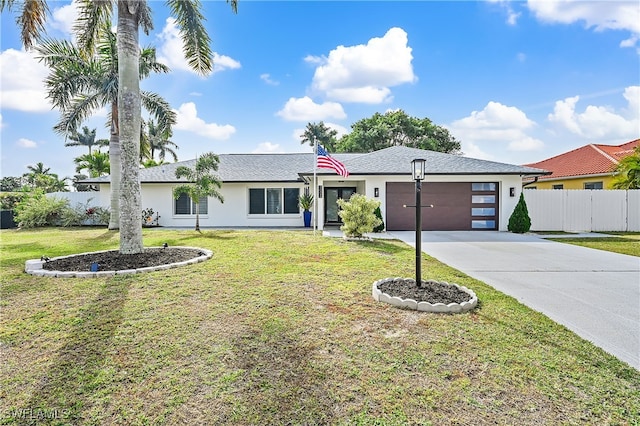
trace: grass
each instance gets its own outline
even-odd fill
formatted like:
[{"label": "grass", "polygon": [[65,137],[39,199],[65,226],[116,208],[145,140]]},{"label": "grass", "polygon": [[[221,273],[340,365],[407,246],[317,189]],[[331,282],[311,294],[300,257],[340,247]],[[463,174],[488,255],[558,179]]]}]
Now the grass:
[{"label": "grass", "polygon": [[640,233],[610,233],[611,237],[563,238],[548,238],[548,239],[559,242],[571,244],[607,251],[639,257],[640,257]]},{"label": "grass", "polygon": [[640,373],[564,328],[496,290],[424,255],[423,277],[458,283],[472,288],[481,300],[478,308],[468,314],[444,315],[402,310],[373,301],[370,287],[375,280],[391,276],[413,276],[414,249],[398,241],[352,242],[326,238],[304,231],[242,231],[220,230],[203,232],[144,229],[144,245],[190,245],[211,249],[215,256],[207,262],[171,270],[101,279],[51,278],[27,276],[22,270],[27,259],[117,248],[119,234],[100,229],[1,231],[0,289],[0,424],[230,425],[281,424],[381,425],[502,424],[535,425],[637,425],[640,421]]}]

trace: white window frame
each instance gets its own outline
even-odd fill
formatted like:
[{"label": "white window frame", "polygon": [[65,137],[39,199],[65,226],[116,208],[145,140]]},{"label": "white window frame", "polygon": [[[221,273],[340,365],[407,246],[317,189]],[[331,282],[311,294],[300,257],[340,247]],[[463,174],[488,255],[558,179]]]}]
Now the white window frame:
[{"label": "white window frame", "polygon": [[[195,209],[195,204],[191,198],[191,197],[186,194],[181,194],[181,197],[184,196],[188,197],[190,202],[189,205],[190,209],[190,213],[178,213],[176,204],[179,200],[172,196],[173,204],[172,212],[174,217],[195,217],[196,214]],[[200,201],[201,208],[199,213],[200,217],[208,217],[208,200],[209,197],[205,196]],[[205,204],[207,209],[207,212],[205,213],[202,212],[202,205]]]},{"label": "white window frame", "polygon": [[[292,186],[284,186],[280,187],[274,186],[262,186],[258,187],[249,187],[247,190],[247,215],[251,217],[263,217],[267,218],[271,217],[294,216],[300,216],[300,209],[296,200],[296,212],[285,213],[285,190],[294,190],[298,191],[298,197],[300,196],[301,188]],[[264,198],[263,201],[263,205],[264,209],[262,213],[251,213],[251,190],[262,190]],[[268,213],[269,205],[269,192],[275,190],[279,190],[280,203],[277,207],[279,211],[272,213]]]}]

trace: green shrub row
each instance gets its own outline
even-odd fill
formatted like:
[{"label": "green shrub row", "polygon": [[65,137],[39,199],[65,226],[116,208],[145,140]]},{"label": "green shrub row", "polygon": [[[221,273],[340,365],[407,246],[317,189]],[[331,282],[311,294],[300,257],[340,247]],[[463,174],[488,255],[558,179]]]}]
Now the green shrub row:
[{"label": "green shrub row", "polygon": [[107,225],[109,221],[110,211],[106,208],[94,206],[90,206],[88,201],[85,205],[78,203],[72,207],[69,200],[55,197],[47,197],[41,192],[35,192],[30,194],[14,205],[15,217],[15,222],[22,228],[30,228],[48,226],[61,226],[65,227],[89,225]]}]

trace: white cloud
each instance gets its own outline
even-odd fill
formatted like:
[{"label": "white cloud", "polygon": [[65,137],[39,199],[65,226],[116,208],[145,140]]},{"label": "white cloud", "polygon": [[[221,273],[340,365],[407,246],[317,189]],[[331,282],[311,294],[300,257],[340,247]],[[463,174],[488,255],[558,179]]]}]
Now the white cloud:
[{"label": "white cloud", "polygon": [[[166,19],[166,24],[162,31],[158,37],[162,43],[158,50],[158,61],[168,66],[173,70],[180,70],[184,71],[195,72],[188,64],[183,51],[183,43],[180,37],[179,31],[177,27],[175,18],[170,17]],[[229,69],[237,69],[241,67],[240,63],[230,57],[213,52],[213,73]]]},{"label": "white cloud", "polygon": [[48,69],[34,58],[33,53],[11,49],[0,52],[0,98],[2,102],[2,108],[31,112],[47,112],[51,110],[51,105],[46,98],[46,90],[43,82],[48,73]]},{"label": "white cloud", "polygon": [[595,28],[596,31],[610,30],[625,30],[632,33],[632,37],[620,43],[622,47],[633,47],[638,40],[640,33],[640,10],[637,1],[577,1],[555,0],[528,0],[528,7],[538,19],[544,22],[570,24],[578,22],[583,22],[586,28]]},{"label": "white cloud", "polygon": [[465,155],[477,158],[488,158],[480,149],[480,143],[507,143],[508,151],[529,151],[542,149],[544,145],[542,141],[533,137],[528,134],[537,124],[529,119],[524,112],[515,107],[506,106],[498,102],[490,101],[482,111],[474,111],[467,117],[455,121],[448,127],[452,134],[461,141],[463,151]]},{"label": "white cloud", "polygon": [[583,112],[576,112],[577,105],[581,96],[570,97],[556,102],[552,113],[547,116],[549,121],[570,132],[591,140],[596,140],[636,138],[640,127],[640,86],[630,86],[625,89],[623,96],[627,102],[627,108],[619,111],[607,106],[587,105]]},{"label": "white cloud", "polygon": [[326,57],[322,57],[311,55],[307,55],[304,59],[305,62],[315,65],[321,65],[325,63],[326,61]]},{"label": "white cloud", "polygon": [[266,84],[273,85],[275,86],[280,84],[279,82],[272,79],[271,78],[270,74],[266,73],[260,75],[260,79],[266,83]]},{"label": "white cloud", "polygon": [[174,110],[177,115],[177,122],[173,129],[188,131],[207,138],[218,140],[226,140],[236,131],[235,127],[228,125],[220,125],[213,123],[207,123],[202,119],[197,116],[197,110],[195,104],[191,102],[180,105],[179,110]]},{"label": "white cloud", "polygon": [[74,1],[70,4],[57,8],[56,7],[52,13],[52,17],[53,19],[49,22],[52,27],[63,32],[66,36],[70,36],[78,16],[77,2]]},{"label": "white cloud", "polygon": [[4,127],[4,124],[2,115],[0,112],[0,129]]},{"label": "white cloud", "polygon": [[24,138],[20,138],[16,143],[17,147],[28,149],[33,149],[38,147],[37,143],[31,140]]},{"label": "white cloud", "polygon": [[507,24],[513,26],[517,25],[517,21],[522,14],[519,12],[515,12],[511,6],[511,1],[507,0],[486,0],[490,3],[496,3],[506,10],[507,14]]},{"label": "white cloud", "polygon": [[347,117],[340,103],[331,102],[325,102],[321,104],[317,104],[310,98],[306,96],[302,98],[290,98],[282,109],[275,114],[288,121],[303,121],[307,122],[312,121],[324,120],[328,118],[343,119]]},{"label": "white cloud", "polygon": [[322,63],[315,71],[312,84],[313,89],[324,94],[331,99],[346,102],[358,102],[375,104],[390,101],[391,97],[390,87],[406,83],[413,83],[418,79],[414,74],[412,64],[412,48],[407,45],[408,41],[407,33],[402,28],[391,28],[383,37],[370,39],[366,45],[359,45],[347,47],[339,46],[330,52],[328,58],[320,58],[313,56],[306,56],[305,61],[312,63]]},{"label": "white cloud", "polygon": [[254,153],[280,153],[284,152],[280,146],[279,144],[274,144],[270,142],[262,142],[264,143],[260,143],[256,149],[251,152]]}]

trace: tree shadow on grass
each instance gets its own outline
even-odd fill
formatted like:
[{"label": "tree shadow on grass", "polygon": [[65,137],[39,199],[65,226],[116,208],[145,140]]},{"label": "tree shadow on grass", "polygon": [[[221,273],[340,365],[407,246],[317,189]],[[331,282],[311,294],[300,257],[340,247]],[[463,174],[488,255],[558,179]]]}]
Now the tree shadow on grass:
[{"label": "tree shadow on grass", "polygon": [[67,341],[60,349],[47,374],[42,377],[33,396],[22,410],[30,415],[24,417],[25,424],[77,424],[84,423],[83,413],[90,409],[93,403],[91,398],[100,388],[99,376],[117,328],[122,322],[124,305],[128,295],[130,277],[116,277],[104,282],[102,289],[96,298],[82,309],[69,332]]}]

